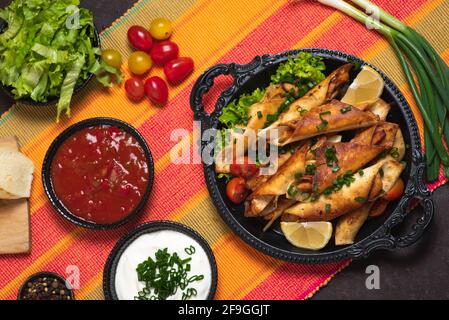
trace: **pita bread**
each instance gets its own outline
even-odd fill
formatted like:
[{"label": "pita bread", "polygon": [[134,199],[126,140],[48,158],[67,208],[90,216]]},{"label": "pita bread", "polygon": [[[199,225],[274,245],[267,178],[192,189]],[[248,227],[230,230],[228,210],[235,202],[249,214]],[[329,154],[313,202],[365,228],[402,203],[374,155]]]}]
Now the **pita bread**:
[{"label": "pita bread", "polygon": [[4,151],[0,153],[0,199],[14,199],[27,198],[30,196],[32,180],[33,180],[34,165],[32,161],[21,153],[14,151]]}]

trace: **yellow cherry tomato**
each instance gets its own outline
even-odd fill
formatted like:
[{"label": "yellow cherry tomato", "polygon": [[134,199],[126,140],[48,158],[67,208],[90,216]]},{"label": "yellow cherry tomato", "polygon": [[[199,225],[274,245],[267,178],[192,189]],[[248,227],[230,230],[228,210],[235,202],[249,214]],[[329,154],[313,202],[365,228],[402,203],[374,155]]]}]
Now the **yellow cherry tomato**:
[{"label": "yellow cherry tomato", "polygon": [[120,53],[117,51],[113,49],[107,49],[102,51],[101,56],[102,60],[108,65],[114,67],[118,69],[120,68],[122,62],[122,58]]},{"label": "yellow cherry tomato", "polygon": [[150,33],[153,38],[159,40],[163,40],[167,39],[171,36],[172,32],[172,26],[171,22],[167,19],[163,18],[158,18],[154,20],[153,20],[150,26]]},{"label": "yellow cherry tomato", "polygon": [[151,69],[153,63],[149,55],[146,53],[142,51],[136,51],[131,54],[128,60],[128,66],[130,70],[133,74],[140,75],[141,75],[147,72]]}]

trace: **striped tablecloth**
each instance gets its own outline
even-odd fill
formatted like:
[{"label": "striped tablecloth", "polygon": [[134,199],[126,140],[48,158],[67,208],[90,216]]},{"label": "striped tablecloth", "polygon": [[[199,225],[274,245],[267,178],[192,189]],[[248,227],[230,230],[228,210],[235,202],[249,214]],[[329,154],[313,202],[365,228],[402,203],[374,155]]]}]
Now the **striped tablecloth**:
[{"label": "striped tablecloth", "polygon": [[[73,100],[71,119],[63,118],[59,124],[54,123],[55,109],[41,108],[17,104],[0,119],[0,136],[17,135],[20,139],[23,152],[33,160],[37,168],[30,202],[32,219],[32,254],[0,257],[0,299],[14,299],[19,286],[32,273],[44,270],[65,274],[67,267],[73,265],[79,267],[81,274],[80,288],[76,292],[77,299],[102,299],[102,269],[112,247],[123,234],[143,222],[160,219],[176,220],[193,227],[209,241],[216,255],[219,271],[218,299],[302,299],[310,297],[351,261],[319,265],[290,264],[267,257],[248,246],[232,233],[219,217],[208,195],[205,184],[201,165],[176,165],[170,162],[170,152],[191,140],[171,141],[170,134],[174,128],[184,128],[192,131],[192,114],[189,108],[188,97],[195,79],[208,67],[219,62],[248,62],[256,55],[279,52],[294,48],[313,47],[337,49],[359,56],[385,71],[399,86],[406,95],[413,108],[422,132],[422,120],[412,100],[397,60],[386,42],[374,32],[368,32],[365,27],[342,15],[313,1],[261,0],[256,1],[242,0],[141,0],[101,35],[103,47],[119,49],[125,59],[130,53],[126,35],[127,28],[134,24],[148,25],[154,17],[164,16],[175,22],[173,40],[179,44],[182,55],[192,56],[196,63],[196,71],[184,83],[170,88],[170,100],[167,106],[158,109],[147,101],[136,104],[128,100],[121,86],[106,91],[93,83]],[[43,157],[52,140],[68,126],[81,120],[97,116],[115,117],[130,123],[141,131],[147,140],[154,156],[156,179],[151,199],[139,219],[117,230],[102,232],[83,229],[66,222],[55,213],[44,194],[40,174]],[[377,0],[376,2],[399,18],[421,30],[449,62],[448,33],[449,0]],[[162,75],[161,68],[155,68],[150,72],[154,75]],[[431,189],[444,182],[441,178]],[[125,63],[122,70],[129,75]]]}]

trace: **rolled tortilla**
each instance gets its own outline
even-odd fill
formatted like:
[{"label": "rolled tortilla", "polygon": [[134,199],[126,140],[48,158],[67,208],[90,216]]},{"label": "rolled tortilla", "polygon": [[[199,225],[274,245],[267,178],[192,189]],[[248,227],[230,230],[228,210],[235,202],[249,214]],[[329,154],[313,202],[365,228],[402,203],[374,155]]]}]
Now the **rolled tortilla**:
[{"label": "rolled tortilla", "polygon": [[388,156],[388,157],[394,159],[401,162],[405,155],[406,149],[406,147],[402,132],[398,127],[393,144],[392,149],[395,153],[394,152],[395,156],[394,158],[391,152]]},{"label": "rolled tortilla", "polygon": [[383,99],[378,99],[372,104],[368,106],[367,110],[379,116],[380,121],[386,121],[386,119],[391,108],[390,104],[386,103]]},{"label": "rolled tortilla", "polygon": [[[379,116],[380,121],[386,121],[386,119],[391,108],[391,105],[387,103],[383,100],[379,98],[372,101],[366,102],[356,105],[354,106],[361,110],[365,111],[366,110],[371,112]],[[345,102],[342,98],[341,102],[345,103]]]},{"label": "rolled tortilla", "polygon": [[[386,159],[382,159],[375,164],[363,170],[363,174],[354,174],[354,181],[348,186],[344,186],[339,190],[327,196],[321,195],[317,201],[297,204],[286,210],[285,213],[289,215],[284,218],[288,221],[298,221],[302,222],[311,221],[330,221],[347,213],[358,209],[365,205],[368,201],[373,201],[383,195],[383,191],[388,192],[394,183],[399,177],[405,167],[395,160]],[[381,178],[381,185],[379,188],[377,183],[379,175]]]},{"label": "rolled tortilla", "polygon": [[295,152],[278,170],[267,182],[263,184],[247,198],[246,204],[245,216],[252,217],[261,215],[262,210],[272,202],[276,200],[276,197],[286,194],[290,185],[295,181],[295,174],[299,172],[304,172],[305,168],[305,158],[308,150],[308,146],[304,145]]},{"label": "rolled tortilla", "polygon": [[[357,234],[369,216],[379,216],[384,212],[388,205],[388,201],[381,197],[384,193],[380,193],[373,202],[368,203],[361,207],[351,212],[340,217],[336,226],[335,237],[335,241],[336,245],[341,245],[352,244]],[[385,159],[382,168],[383,175],[382,178],[381,191],[388,192],[400,176],[404,168],[404,165],[395,160],[389,159]]]},{"label": "rolled tortilla", "polygon": [[[313,185],[316,192],[320,193],[330,186],[337,177],[349,171],[355,172],[363,167],[374,159],[386,149],[382,146],[376,146],[356,143],[352,142],[343,142],[331,144],[327,144],[316,151],[316,161],[317,169],[314,178]],[[326,155],[326,150],[330,148],[334,148],[336,157],[338,160],[339,171],[335,171],[333,166],[330,167],[327,162]]]},{"label": "rolled tortilla", "polygon": [[351,141],[351,142],[360,144],[378,146],[382,146],[386,149],[391,149],[394,145],[399,126],[396,124],[388,122],[379,122],[379,123],[366,129],[359,132]]},{"label": "rolled tortilla", "polygon": [[373,203],[368,203],[360,208],[353,211],[341,217],[338,221],[335,228],[335,246],[353,244],[356,236],[361,228],[368,217]]},{"label": "rolled tortilla", "polygon": [[281,114],[278,120],[278,125],[285,125],[293,121],[299,120],[301,118],[301,114],[300,110],[310,111],[315,107],[319,106],[334,98],[337,94],[339,88],[349,80],[349,71],[352,67],[352,64],[347,64],[334,71],[319,84],[311,90],[304,96],[291,104],[286,112]]},{"label": "rolled tortilla", "polygon": [[[265,124],[267,119],[267,115],[275,113],[278,109],[281,104],[285,101],[285,93],[291,89],[291,86],[275,85],[271,85],[267,88],[263,97],[260,102],[253,104],[250,109],[248,114],[249,118],[248,123],[246,127],[247,130],[255,130],[262,129]],[[257,136],[257,133],[254,135]]]},{"label": "rolled tortilla", "polygon": [[263,127],[266,121],[267,115],[275,113],[279,107],[285,100],[284,94],[288,91],[292,89],[292,87],[288,85],[270,85],[266,90],[264,95],[260,102],[256,103],[251,106],[248,114],[249,118],[247,125],[236,128],[241,130],[241,132],[232,130],[230,140],[234,143],[226,145],[226,148],[220,151],[215,158],[215,171],[218,173],[230,173],[230,162],[234,159],[243,156],[247,150],[248,146],[255,143],[254,138],[256,138],[258,133],[257,131]]},{"label": "rolled tortilla", "polygon": [[283,198],[278,201],[278,204],[276,208],[272,211],[268,213],[270,216],[270,220],[264,228],[263,231],[264,231],[268,230],[277,219],[283,214],[286,209],[293,205],[296,201],[292,199],[289,199]]},{"label": "rolled tortilla", "polygon": [[379,122],[378,116],[368,111],[363,111],[357,108],[344,104],[337,100],[332,100],[330,103],[313,109],[296,122],[291,122],[289,125],[294,131],[289,135],[284,134],[274,141],[275,144],[283,146],[290,143],[303,140],[320,135],[369,127]]},{"label": "rolled tortilla", "polygon": [[308,93],[291,104],[288,109],[278,117],[280,118],[263,131],[277,128],[282,132],[292,130],[286,125],[289,123],[300,119],[304,113],[309,111],[314,108],[322,105],[334,98],[338,94],[339,90],[349,79],[349,72],[352,67],[352,64],[346,64],[334,71],[320,83],[309,91]]},{"label": "rolled tortilla", "polygon": [[[253,191],[257,190],[258,188],[269,180],[271,176],[272,176],[277,172],[273,172],[273,174],[269,175],[262,175],[260,171],[257,175],[247,179],[246,184],[247,188]],[[277,166],[279,167],[283,166],[286,161],[293,155],[289,152],[285,152],[287,153],[280,154],[277,160]]]}]

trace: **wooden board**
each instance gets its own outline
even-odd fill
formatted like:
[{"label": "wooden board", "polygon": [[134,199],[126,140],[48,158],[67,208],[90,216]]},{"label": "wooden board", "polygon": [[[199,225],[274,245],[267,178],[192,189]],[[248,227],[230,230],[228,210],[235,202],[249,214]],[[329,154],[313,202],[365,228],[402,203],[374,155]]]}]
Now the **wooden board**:
[{"label": "wooden board", "polygon": [[[29,203],[27,199],[19,199],[17,200],[0,200],[0,254],[9,254],[28,253],[31,249]],[[19,145],[16,137],[7,137],[5,138],[0,138],[0,151],[5,150],[19,150]]]}]

